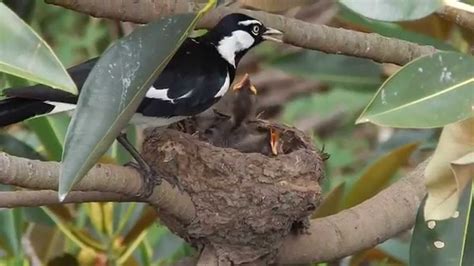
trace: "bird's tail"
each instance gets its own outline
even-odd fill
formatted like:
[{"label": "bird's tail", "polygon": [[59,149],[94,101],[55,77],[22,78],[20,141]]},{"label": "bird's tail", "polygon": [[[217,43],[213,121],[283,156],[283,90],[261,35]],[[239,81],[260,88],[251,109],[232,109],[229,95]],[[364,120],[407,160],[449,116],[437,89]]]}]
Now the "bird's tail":
[{"label": "bird's tail", "polygon": [[44,102],[40,100],[17,98],[9,98],[0,100],[0,127],[1,127],[16,123],[33,117],[47,114],[51,112],[55,109],[55,105],[49,104]]}]

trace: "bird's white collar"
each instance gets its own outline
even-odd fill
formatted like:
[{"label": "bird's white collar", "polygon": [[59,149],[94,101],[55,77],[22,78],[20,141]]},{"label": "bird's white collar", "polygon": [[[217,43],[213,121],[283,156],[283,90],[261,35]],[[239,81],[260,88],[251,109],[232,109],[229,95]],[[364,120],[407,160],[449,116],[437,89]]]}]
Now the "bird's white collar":
[{"label": "bird's white collar", "polygon": [[237,30],[232,33],[232,35],[224,37],[217,45],[217,49],[220,55],[230,64],[236,68],[235,62],[235,58],[236,54],[242,51],[249,49],[254,44],[255,40],[248,32],[241,30]]}]

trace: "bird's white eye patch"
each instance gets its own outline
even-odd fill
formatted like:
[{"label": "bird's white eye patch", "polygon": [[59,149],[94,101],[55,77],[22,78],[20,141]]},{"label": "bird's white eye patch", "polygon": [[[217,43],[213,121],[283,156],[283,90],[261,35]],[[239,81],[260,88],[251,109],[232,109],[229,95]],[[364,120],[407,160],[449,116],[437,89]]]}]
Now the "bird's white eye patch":
[{"label": "bird's white eye patch", "polygon": [[252,32],[254,35],[258,35],[259,31],[260,31],[260,27],[258,25],[254,25],[252,28]]},{"label": "bird's white eye patch", "polygon": [[258,34],[260,30],[260,26],[256,25],[252,27],[252,34],[257,35],[258,35]]},{"label": "bird's white eye patch", "polygon": [[241,21],[237,23],[240,25],[242,25],[247,26],[253,24],[257,24],[262,25],[262,23],[260,21],[256,20],[244,20],[246,21]]}]

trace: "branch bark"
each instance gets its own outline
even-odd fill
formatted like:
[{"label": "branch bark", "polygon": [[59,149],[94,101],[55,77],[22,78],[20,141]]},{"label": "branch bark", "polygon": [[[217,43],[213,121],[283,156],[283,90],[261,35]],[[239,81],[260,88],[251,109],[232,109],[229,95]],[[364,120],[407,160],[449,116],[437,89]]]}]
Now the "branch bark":
[{"label": "branch bark", "polygon": [[0,197],[1,207],[9,208],[26,207],[36,207],[40,205],[49,205],[69,203],[101,202],[125,202],[136,201],[136,200],[121,194],[110,192],[102,192],[92,191],[88,192],[74,191],[70,193],[66,199],[62,202],[59,201],[57,191],[48,190],[28,191],[20,190],[22,191],[4,191],[0,192]]},{"label": "branch bark", "polygon": [[[316,262],[333,260],[373,246],[413,226],[415,220],[418,207],[425,194],[425,190],[423,182],[423,174],[427,160],[414,171],[374,197],[359,205],[331,216],[312,220],[308,234],[290,236],[285,239],[277,255],[277,263],[290,264]],[[104,198],[111,200],[115,197],[120,200],[127,201],[132,201],[136,200],[135,194],[139,191],[141,179],[136,171],[126,167],[107,165],[97,165],[89,173],[75,188],[84,192],[74,192],[66,199],[70,202],[81,202],[98,197],[97,193],[101,193]],[[40,162],[12,156],[2,153],[0,157],[0,183],[14,185],[32,189],[45,189],[56,190],[58,181],[59,164],[55,162]],[[147,201],[152,204],[160,210],[172,213],[182,221],[191,222],[195,214],[193,203],[186,194],[179,191],[164,181],[162,185],[156,187],[154,193]],[[14,192],[1,192],[0,197],[0,207],[31,206],[38,206],[50,203],[55,203],[56,193],[51,191],[18,191]],[[20,196],[36,196],[35,192],[41,196],[36,199],[36,205],[32,204],[32,200],[23,200]],[[4,201],[4,197],[13,195],[17,200]]]},{"label": "branch bark", "polygon": [[[9,155],[5,153],[0,153],[0,183],[8,185],[18,186],[29,189],[46,190],[57,190],[59,175],[59,163],[55,162],[49,162],[35,161]],[[108,193],[104,195],[123,194],[122,201],[137,201],[137,195],[142,185],[142,180],[139,173],[135,169],[114,165],[98,164],[72,189],[75,191],[80,191]],[[153,193],[146,201],[159,209],[172,214],[178,218],[184,223],[190,222],[195,215],[194,205],[188,195],[173,187],[169,183],[164,180],[162,184],[156,187]],[[88,197],[93,197],[94,194],[84,193],[73,194],[66,199],[71,202],[80,202],[87,201]],[[45,202],[37,201],[37,206],[44,205],[51,201],[50,196],[42,196]],[[0,207],[11,207],[18,206],[11,202],[7,205],[3,205],[4,201],[0,201]],[[23,191],[18,191],[12,193],[26,193]]]},{"label": "branch bark", "polygon": [[474,13],[469,12],[455,7],[449,6],[444,6],[442,9],[437,12],[441,17],[473,32],[474,32]]},{"label": "branch bark", "polygon": [[[436,52],[435,48],[431,46],[424,46],[406,41],[384,37],[374,33],[365,33],[322,25],[313,24],[275,14],[236,8],[220,7],[211,11],[199,22],[198,27],[211,28],[226,14],[237,12],[247,14],[261,20],[267,26],[281,30],[285,33],[284,42],[299,47],[322,51],[327,53],[342,54],[370,59],[379,62],[403,65],[418,57]],[[137,10],[153,10],[157,8],[156,1],[142,1],[128,0],[118,1],[118,4],[112,5],[107,1],[97,0],[82,1],[66,0],[46,0],[47,3],[51,3],[99,17],[142,23],[151,21],[163,14],[156,12],[144,12],[137,15]],[[174,13],[179,13],[185,11],[175,6]]]}]

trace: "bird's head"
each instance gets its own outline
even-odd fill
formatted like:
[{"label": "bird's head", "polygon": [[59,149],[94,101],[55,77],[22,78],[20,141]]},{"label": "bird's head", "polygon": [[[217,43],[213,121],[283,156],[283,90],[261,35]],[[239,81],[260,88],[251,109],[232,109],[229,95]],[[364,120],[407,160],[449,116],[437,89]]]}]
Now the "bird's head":
[{"label": "bird's head", "polygon": [[269,27],[265,27],[261,21],[246,15],[237,13],[233,13],[226,16],[220,20],[220,21],[208,34],[214,44],[217,48],[222,57],[235,67],[242,56],[253,47],[265,40],[269,40],[281,42],[282,32]]}]

